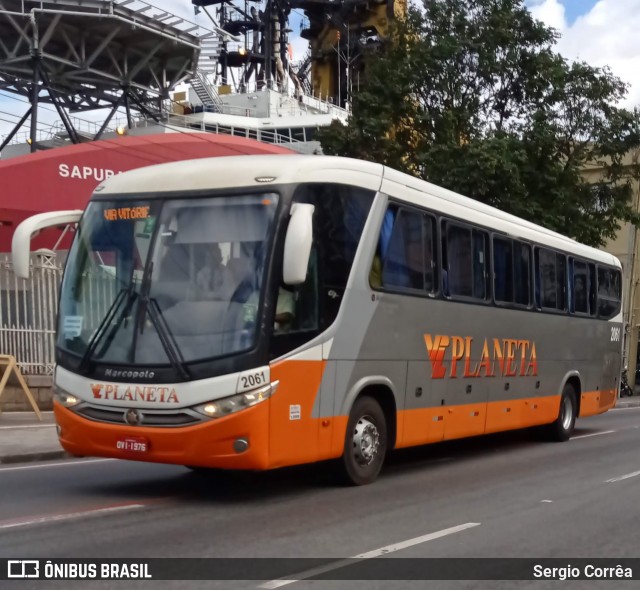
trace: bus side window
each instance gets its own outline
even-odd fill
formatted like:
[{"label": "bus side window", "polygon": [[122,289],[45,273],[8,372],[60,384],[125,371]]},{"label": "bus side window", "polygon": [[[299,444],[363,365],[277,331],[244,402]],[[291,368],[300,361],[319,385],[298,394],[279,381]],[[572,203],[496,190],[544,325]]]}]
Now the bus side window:
[{"label": "bus side window", "polygon": [[513,278],[512,274],[513,262],[513,257],[512,244],[511,240],[494,237],[493,242],[494,287],[495,301],[503,303],[513,303]]},{"label": "bus side window", "polygon": [[[291,325],[288,329],[302,331],[315,330],[319,329],[318,299],[318,283],[317,250],[313,247],[311,253],[307,275],[305,282],[296,288],[293,299],[294,303],[294,307],[292,314]],[[284,309],[279,297],[276,313],[279,307]],[[280,296],[284,295],[281,287]]]},{"label": "bus side window", "polygon": [[419,246],[421,241],[420,224],[420,215],[406,210],[401,210],[396,217],[387,252],[382,261],[382,286],[387,287],[414,288],[422,288],[422,285],[417,285],[416,278],[411,271],[408,258],[410,249],[417,239]]},{"label": "bus side window", "polygon": [[443,284],[446,295],[466,297],[471,297],[481,300],[486,300],[488,291],[487,287],[488,279],[487,267],[488,241],[488,233],[484,231],[454,224],[449,222],[444,222],[443,243]]},{"label": "bus side window", "polygon": [[536,250],[536,302],[539,308],[562,311],[566,310],[566,287],[567,281],[566,274],[566,258],[564,255],[548,249],[540,248]]},{"label": "bus side window", "polygon": [[405,222],[406,240],[406,254],[407,270],[409,282],[409,287],[413,289],[424,290],[425,286],[425,271],[426,271],[424,230],[423,225],[423,217],[420,213],[407,212],[403,217]]},{"label": "bus side window", "polygon": [[473,297],[482,300],[486,300],[488,293],[488,270],[489,238],[487,232],[475,229],[472,231],[473,241]]},{"label": "bus side window", "polygon": [[597,313],[597,283],[596,268],[594,264],[589,264],[588,267],[589,272],[588,277],[589,314],[595,317]]},{"label": "bus side window", "polygon": [[272,282],[273,317],[284,315],[286,310],[291,317],[288,322],[279,322],[274,331],[269,354],[271,358],[276,358],[306,343],[333,323],[341,307],[343,297],[365,224],[375,195],[375,191],[353,186],[324,183],[311,183],[298,186],[293,199],[293,203],[306,203],[314,205],[313,224],[313,244],[305,282],[295,287],[287,293],[279,284],[281,277],[276,277],[278,292],[283,295],[279,306],[275,291],[276,287]]},{"label": "bus side window", "polygon": [[424,258],[425,264],[424,268],[425,290],[432,294],[438,291],[436,279],[437,279],[436,246],[436,223],[434,218],[429,215],[425,216],[424,235]]},{"label": "bus side window", "polygon": [[531,250],[529,245],[518,241],[514,241],[514,287],[515,303],[529,307],[531,301]]},{"label": "bus side window", "polygon": [[586,314],[589,312],[588,292],[588,276],[586,263],[573,260],[570,268],[571,306],[570,308],[573,313]]},{"label": "bus side window", "polygon": [[556,279],[558,287],[558,293],[557,310],[567,310],[567,299],[568,301],[567,292],[567,259],[565,255],[557,253],[556,256]]},{"label": "bus side window", "polygon": [[555,309],[557,302],[556,298],[557,290],[555,271],[555,257],[554,253],[547,250],[539,250],[539,269],[538,269],[540,280],[540,295],[541,299],[540,303],[541,307]]},{"label": "bus side window", "polygon": [[620,271],[598,266],[597,273],[598,277],[598,305],[598,316],[607,319],[611,318],[619,312],[621,295],[620,282]]},{"label": "bus side window", "polygon": [[383,261],[386,257],[390,242],[396,213],[398,207],[390,206],[385,213],[372,266],[370,273],[369,280],[372,288],[382,288],[382,271]]},{"label": "bus side window", "polygon": [[443,263],[444,268],[447,272],[448,286],[448,294],[452,296],[461,296],[472,297],[472,280],[473,276],[472,269],[472,252],[471,231],[467,228],[447,223],[444,239],[443,249],[446,253],[446,267]]},{"label": "bus side window", "polygon": [[371,286],[375,288],[405,289],[426,292],[432,294],[436,292],[435,275],[435,221],[433,217],[420,211],[391,205],[385,214],[376,252],[372,265],[369,278]]}]

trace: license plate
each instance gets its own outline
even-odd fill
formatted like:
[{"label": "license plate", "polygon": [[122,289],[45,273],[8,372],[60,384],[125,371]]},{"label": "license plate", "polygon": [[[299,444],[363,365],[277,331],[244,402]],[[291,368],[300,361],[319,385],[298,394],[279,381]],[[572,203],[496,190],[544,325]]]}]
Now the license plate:
[{"label": "license plate", "polygon": [[141,453],[146,453],[149,449],[149,443],[147,439],[138,437],[126,437],[117,440],[116,447],[118,450],[132,452]]}]

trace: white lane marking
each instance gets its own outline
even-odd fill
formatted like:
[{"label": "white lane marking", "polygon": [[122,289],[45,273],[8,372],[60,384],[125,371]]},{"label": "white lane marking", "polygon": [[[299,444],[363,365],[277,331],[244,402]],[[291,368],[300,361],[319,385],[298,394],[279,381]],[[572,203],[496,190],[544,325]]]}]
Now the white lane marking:
[{"label": "white lane marking", "polygon": [[608,431],[604,431],[588,434],[576,436],[571,437],[571,440],[574,440],[596,436],[613,433],[618,432],[614,430],[610,430]]},{"label": "white lane marking", "polygon": [[636,410],[640,410],[640,406],[634,406],[632,407],[627,407],[613,408],[607,411],[619,411]]},{"label": "white lane marking", "polygon": [[96,463],[110,461],[116,461],[116,459],[108,459],[91,459],[87,460],[79,459],[75,459],[63,462],[48,462],[44,464],[33,465],[13,467],[0,467],[0,473],[11,471],[29,470],[34,469],[49,468],[69,466],[84,465],[92,463]]},{"label": "white lane marking", "polygon": [[635,471],[637,472],[634,472],[617,477],[612,478],[605,481],[605,483],[612,483],[616,482],[635,477],[640,475],[640,471]]},{"label": "white lane marking", "polygon": [[55,424],[35,424],[33,425],[29,425],[7,426],[0,426],[0,430],[6,429],[15,430],[19,429],[38,428],[49,428],[53,429],[55,428]]},{"label": "white lane marking", "polygon": [[439,538],[478,526],[482,523],[465,523],[460,525],[411,539],[395,544],[389,545],[385,547],[357,555],[352,559],[365,559],[378,557],[384,555]]},{"label": "white lane marking", "polygon": [[45,523],[76,519],[129,510],[146,507],[142,504],[132,504],[128,505],[118,506],[71,513],[40,517],[22,521],[0,524],[0,529],[7,529]]},{"label": "white lane marking", "polygon": [[553,503],[553,501],[548,499],[544,499],[546,500],[541,500],[541,503]]},{"label": "white lane marking", "polygon": [[339,560],[326,566],[311,569],[301,573],[297,579],[283,579],[273,580],[263,583],[258,587],[271,590],[301,581],[317,575],[321,574],[367,559],[379,557],[385,555],[452,534],[471,528],[479,526],[482,523],[467,523],[460,525],[390,545],[354,556],[350,558]]}]

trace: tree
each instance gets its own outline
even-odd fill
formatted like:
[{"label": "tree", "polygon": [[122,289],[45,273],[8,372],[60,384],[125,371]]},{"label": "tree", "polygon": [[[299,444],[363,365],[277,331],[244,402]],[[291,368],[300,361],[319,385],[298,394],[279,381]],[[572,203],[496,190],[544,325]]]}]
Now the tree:
[{"label": "tree", "polygon": [[[336,121],[319,133],[324,152],[381,162],[568,235],[593,246],[601,246],[618,231],[620,220],[640,224],[640,218],[631,205],[632,181],[639,176],[637,166],[623,166],[623,158],[640,147],[640,114],[617,106],[628,88],[606,68],[594,68],[585,63],[571,63],[554,51],[558,33],[533,18],[521,0],[424,0],[424,10],[410,9],[405,19],[394,24],[384,51],[371,55],[366,65],[366,79],[352,101],[352,114],[346,127]],[[585,181],[584,169],[598,169],[596,183]]]}]

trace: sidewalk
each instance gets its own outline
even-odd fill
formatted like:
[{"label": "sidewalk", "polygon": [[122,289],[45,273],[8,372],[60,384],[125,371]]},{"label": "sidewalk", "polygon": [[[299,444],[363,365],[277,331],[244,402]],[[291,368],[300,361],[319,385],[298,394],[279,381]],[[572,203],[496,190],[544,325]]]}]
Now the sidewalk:
[{"label": "sidewalk", "polygon": [[[58,441],[54,419],[53,412],[42,412],[42,422],[38,421],[33,412],[1,412],[0,417],[0,464],[60,459],[70,457],[62,448]],[[630,398],[619,398],[616,408],[640,407],[640,396],[636,395]]]},{"label": "sidewalk", "polygon": [[42,421],[38,421],[37,416],[32,412],[1,412],[0,417],[0,464],[60,459],[68,456],[59,444],[54,420],[53,412],[41,412]]}]

